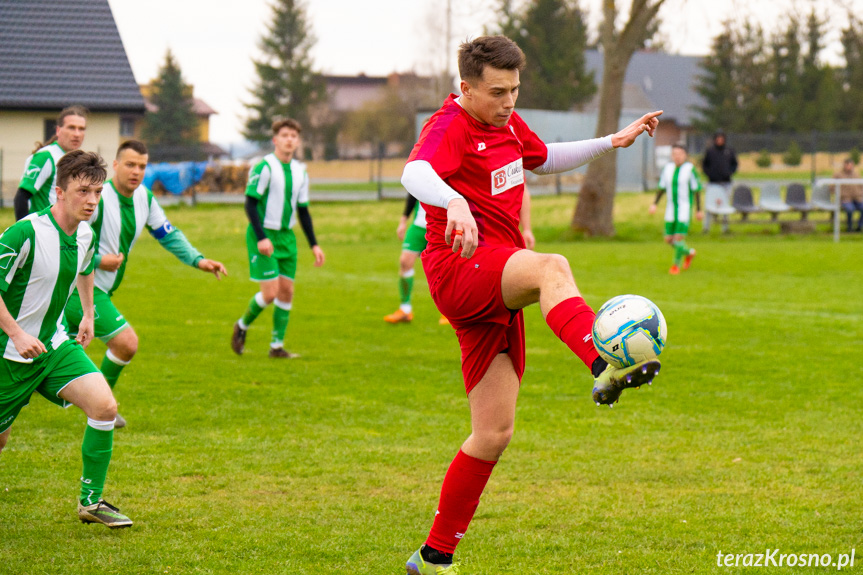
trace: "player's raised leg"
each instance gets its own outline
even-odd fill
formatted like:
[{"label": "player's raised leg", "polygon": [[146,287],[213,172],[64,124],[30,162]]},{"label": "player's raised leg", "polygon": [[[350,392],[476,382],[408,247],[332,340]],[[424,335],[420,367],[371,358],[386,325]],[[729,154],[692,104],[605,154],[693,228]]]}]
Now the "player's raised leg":
[{"label": "player's raised leg", "polygon": [[110,388],[101,373],[90,373],[71,381],[56,394],[64,400],[81,408],[88,417],[82,444],[83,467],[78,507],[78,516],[83,523],[100,523],[111,528],[128,527],[132,525],[132,521],[103,499],[102,495],[112,454],[114,422],[117,410],[117,405]]},{"label": "player's raised leg", "polygon": [[515,410],[520,382],[510,358],[507,354],[499,354],[492,361],[484,376],[468,395],[471,414],[471,434],[464,443],[449,467],[442,486],[440,498],[433,525],[425,544],[407,562],[407,573],[411,575],[444,575],[457,572],[452,566],[454,550],[465,534],[478,506],[481,495],[497,462],[510,442],[514,430]]},{"label": "player's raised leg", "polygon": [[595,380],[593,397],[595,402],[610,405],[616,402],[624,389],[650,383],[659,371],[660,362],[655,359],[626,368],[615,368],[600,357],[593,344],[592,329],[595,313],[585,301],[578,290],[567,260],[561,255],[536,253],[528,250],[520,250],[511,256],[504,267],[501,283],[504,303],[509,309],[519,309],[538,302],[546,322],[558,338],[566,344],[590,370]]}]

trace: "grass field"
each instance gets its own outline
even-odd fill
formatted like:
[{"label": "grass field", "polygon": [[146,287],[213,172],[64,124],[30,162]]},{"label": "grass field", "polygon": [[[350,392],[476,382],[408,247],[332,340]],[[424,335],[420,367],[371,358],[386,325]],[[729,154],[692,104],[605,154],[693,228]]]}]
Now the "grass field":
[{"label": "grass field", "polygon": [[[440,327],[423,279],[417,278],[414,325],[387,326],[380,318],[397,306],[396,274],[399,246],[394,234],[401,203],[313,205],[316,230],[329,259],[323,268],[313,269],[309,250],[303,248],[288,343],[303,358],[282,363],[266,358],[271,314],[267,309],[249,333],[246,356],[233,356],[228,345],[232,325],[256,289],[248,280],[242,207],[169,208],[169,216],[207,256],[224,261],[232,275],[221,282],[182,265],[146,236],[136,247],[115,302],[140,334],[140,350],[115,390],[129,427],[118,431],[105,496],[136,521],[131,529],[114,531],[78,523],[75,512],[84,417],[76,408],[63,411],[37,396],[18,418],[0,462],[0,574],[402,574],[405,559],[423,542],[432,519],[443,474],[469,428],[456,339],[450,328]],[[743,568],[717,567],[717,553],[848,553],[861,546],[863,462],[861,455],[863,276],[859,233],[835,245],[826,231],[806,237],[783,237],[771,226],[736,226],[730,236],[693,234],[691,244],[700,252],[691,270],[676,278],[666,275],[672,251],[660,241],[661,219],[641,216],[651,197],[631,194],[618,199],[618,239],[563,242],[573,197],[533,199],[538,250],[566,254],[586,300],[595,307],[613,295],[636,292],[657,302],[668,320],[669,339],[660,376],[651,388],[625,393],[615,409],[597,408],[590,399],[590,374],[547,329],[536,306],[526,311],[528,358],[513,440],[490,481],[476,517],[458,551],[465,574],[655,574],[745,572]],[[769,573],[822,572],[826,569],[775,567]],[[97,340],[88,351],[98,361],[105,349]],[[11,223],[11,211],[4,210],[1,224]]]}]

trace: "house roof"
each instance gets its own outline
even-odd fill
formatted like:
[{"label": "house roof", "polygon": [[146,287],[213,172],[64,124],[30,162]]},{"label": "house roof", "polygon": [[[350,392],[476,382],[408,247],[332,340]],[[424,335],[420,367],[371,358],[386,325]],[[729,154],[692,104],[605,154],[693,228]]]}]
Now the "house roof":
[{"label": "house roof", "polygon": [[[638,85],[647,97],[654,108],[665,110],[661,120],[673,120],[680,126],[691,126],[695,112],[692,107],[706,105],[703,99],[696,91],[697,78],[700,72],[699,63],[702,57],[677,55],[658,52],[635,52],[626,71],[624,83]],[[603,53],[593,50],[585,52],[586,69],[595,71],[595,82],[600,83],[602,79],[603,67]]]},{"label": "house roof", "polygon": [[74,104],[84,105],[92,111],[113,111],[144,112],[144,102],[135,79],[107,0],[0,0],[0,109],[58,109]]}]

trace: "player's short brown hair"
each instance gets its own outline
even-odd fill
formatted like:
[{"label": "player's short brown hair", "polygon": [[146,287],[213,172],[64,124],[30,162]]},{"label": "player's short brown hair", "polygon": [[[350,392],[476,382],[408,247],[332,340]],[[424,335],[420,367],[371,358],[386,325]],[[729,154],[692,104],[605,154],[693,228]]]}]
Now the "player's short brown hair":
[{"label": "player's short brown hair", "polygon": [[119,146],[116,154],[116,158],[119,158],[121,153],[125,150],[129,149],[139,154],[144,155],[149,155],[148,149],[144,143],[138,140],[132,140],[128,140],[124,142]]},{"label": "player's short brown hair", "polygon": [[107,168],[106,164],[99,154],[92,152],[86,152],[82,150],[74,150],[64,155],[57,164],[57,186],[63,190],[67,187],[69,180],[77,178],[83,178],[91,184],[96,184],[104,182],[107,177]]},{"label": "player's short brown hair", "polygon": [[466,81],[481,80],[485,66],[490,66],[497,69],[506,70],[523,70],[526,64],[524,54],[517,44],[505,36],[496,35],[494,36],[484,36],[466,41],[460,45],[458,52],[458,66],[461,79]]},{"label": "player's short brown hair", "polygon": [[291,129],[295,131],[299,134],[302,133],[302,129],[301,125],[297,120],[290,118],[279,118],[273,121],[271,128],[273,136],[277,135],[281,129],[286,127]]}]

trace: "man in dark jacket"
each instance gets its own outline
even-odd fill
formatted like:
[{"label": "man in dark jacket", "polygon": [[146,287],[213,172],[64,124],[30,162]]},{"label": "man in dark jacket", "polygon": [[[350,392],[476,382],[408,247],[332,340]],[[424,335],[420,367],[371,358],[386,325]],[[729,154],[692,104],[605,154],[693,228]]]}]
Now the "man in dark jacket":
[{"label": "man in dark jacket", "polygon": [[[718,130],[713,137],[713,145],[706,150],[702,163],[702,169],[710,184],[716,184],[725,188],[726,204],[730,205],[731,178],[738,168],[738,161],[734,150],[726,145],[726,136],[722,130]],[[728,216],[723,215],[723,231],[727,232],[728,224]],[[708,232],[711,217],[705,218],[704,231]]]}]

